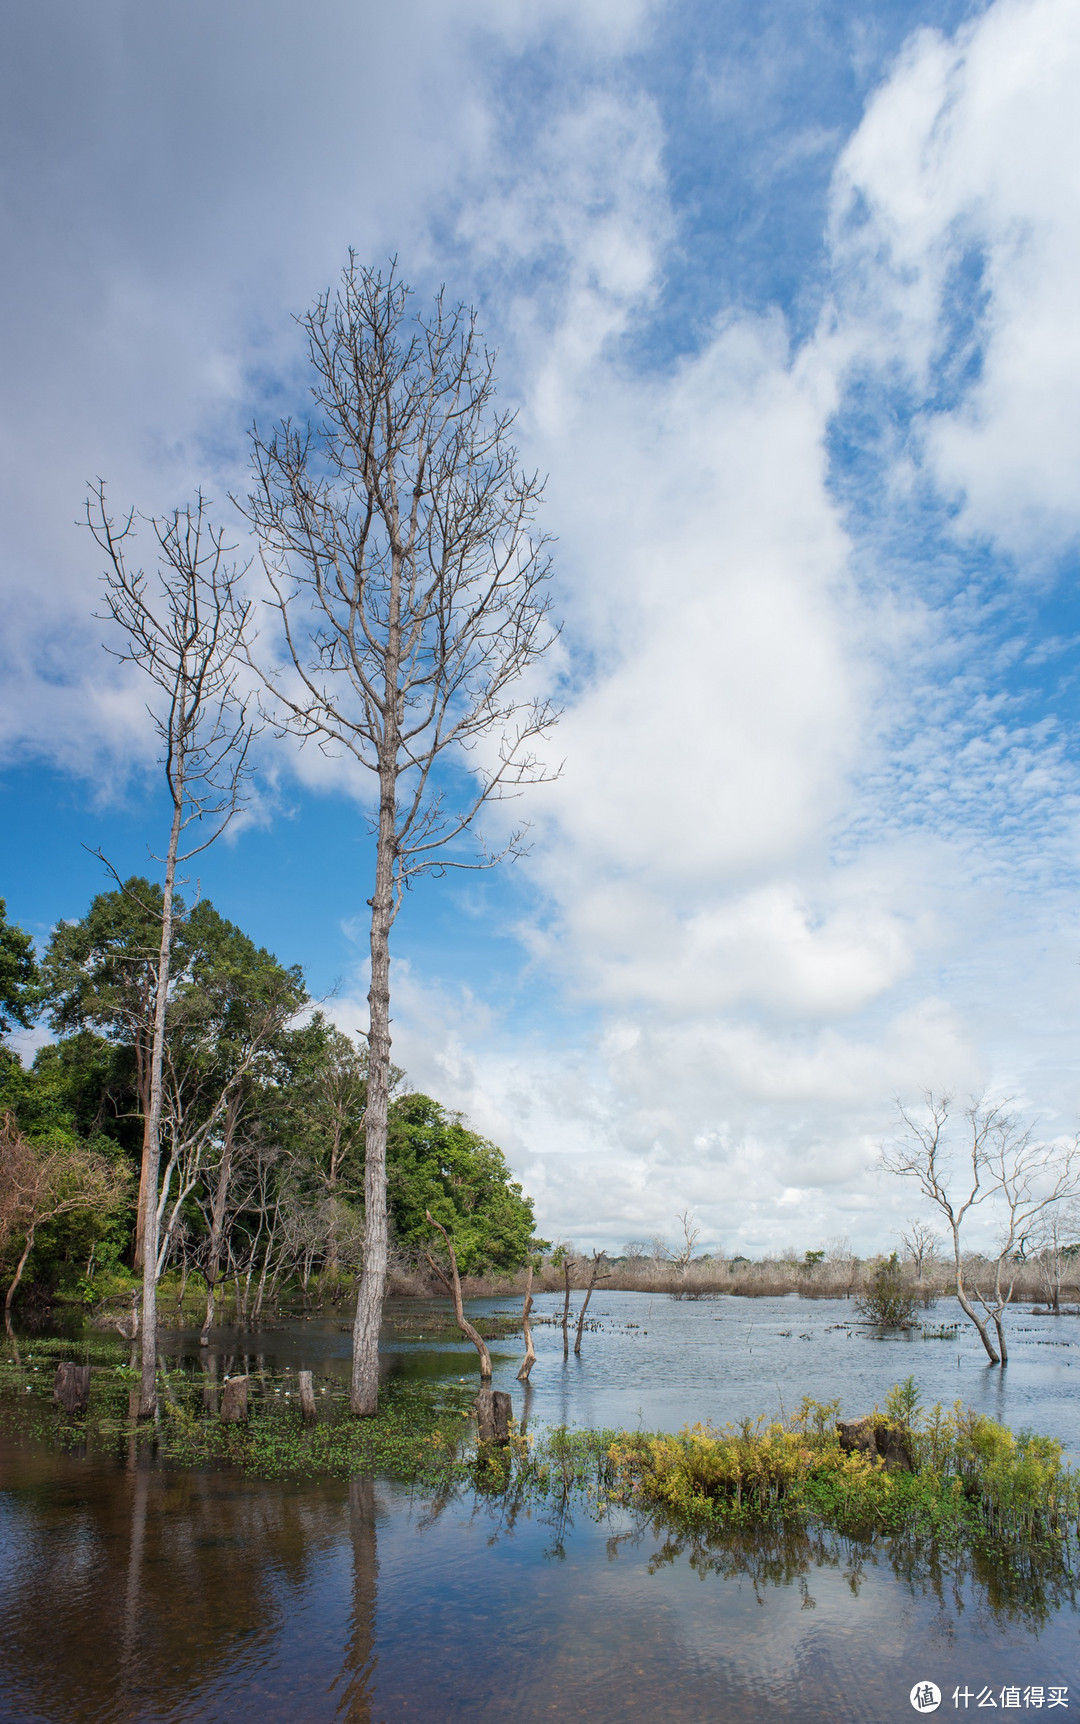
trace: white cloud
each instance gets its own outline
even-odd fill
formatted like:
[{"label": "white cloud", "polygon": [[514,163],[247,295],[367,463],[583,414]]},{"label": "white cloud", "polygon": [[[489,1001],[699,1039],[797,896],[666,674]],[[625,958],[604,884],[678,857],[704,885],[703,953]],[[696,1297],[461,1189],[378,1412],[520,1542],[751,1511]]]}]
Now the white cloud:
[{"label": "white cloud", "polygon": [[1070,0],[1000,0],[950,40],[928,30],[914,36],[844,153],[837,175],[834,214],[836,255],[842,279],[837,337],[856,363],[897,367],[930,397],[919,414],[925,462],[938,484],[961,503],[960,525],[970,532],[992,535],[1024,564],[1075,542],[1080,522],[1075,475],[1080,464],[1080,333],[1074,307],[1080,267],[1080,169],[1076,150],[1074,96],[1080,74],[1080,16]]},{"label": "white cloud", "polygon": [[[256,369],[283,375],[282,406],[298,386],[283,305],[303,306],[337,268],[346,244],[411,253],[483,300],[489,330],[502,325],[504,394],[520,401],[523,454],[548,472],[571,686],[563,779],[534,801],[538,845],[525,877],[542,906],[521,930],[532,962],[522,985],[540,998],[527,1027],[482,994],[397,965],[394,1052],[412,1075],[504,1144],[538,1201],[542,1230],[615,1244],[669,1228],[684,1203],[729,1247],[819,1243],[842,1231],[871,1246],[910,1211],[910,1194],[878,1187],[872,1168],[894,1096],[927,1082],[1008,1087],[1059,1119],[1076,1107],[1076,778],[1053,723],[1030,723],[986,681],[977,604],[936,610],[853,544],[828,482],[829,420],[854,378],[903,391],[916,423],[885,476],[899,493],[926,474],[961,501],[960,527],[1041,560],[1075,534],[1079,356],[1070,299],[1078,246],[1072,110],[1079,26],[1062,0],[999,0],[953,40],[928,31],[913,38],[847,148],[834,186],[831,313],[807,348],[792,354],[782,318],[728,311],[703,330],[693,354],[650,369],[644,336],[680,255],[658,104],[632,85],[625,59],[659,14],[610,0],[537,9],[481,1],[358,8],[321,0],[319,21],[338,46],[330,66],[284,7],[191,8],[163,24],[177,73],[164,98],[153,76],[163,42],[124,8],[55,8],[67,25],[10,111],[15,145],[46,82],[57,136],[7,207],[7,328],[32,304],[12,370],[8,427],[9,730],[67,765],[115,755],[138,720],[126,685],[108,686],[85,615],[94,563],[69,524],[95,472],[154,507],[207,473],[240,484],[237,427]],[[498,84],[513,56],[540,47],[555,60],[550,89],[520,112]],[[343,787],[348,780],[309,751],[294,766],[304,784]],[[333,1015],[351,1030],[367,1015],[359,982]],[[982,267],[980,292],[960,291],[971,259]]]}]

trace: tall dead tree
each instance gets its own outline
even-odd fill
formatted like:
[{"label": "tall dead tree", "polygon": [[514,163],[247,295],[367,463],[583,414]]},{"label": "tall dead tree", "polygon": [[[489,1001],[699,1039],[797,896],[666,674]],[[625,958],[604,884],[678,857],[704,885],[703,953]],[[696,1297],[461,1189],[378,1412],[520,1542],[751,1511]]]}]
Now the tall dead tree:
[{"label": "tall dead tree", "polygon": [[463,853],[460,845],[482,807],[547,776],[534,747],[556,717],[547,701],[517,694],[521,678],[554,637],[548,616],[545,541],[532,530],[542,485],[520,469],[510,436],[512,415],[495,411],[494,357],[482,346],[473,313],[438,294],[429,315],[414,311],[410,292],[391,269],[387,278],[350,258],[337,291],[324,294],[302,320],[315,373],[313,422],[253,436],[255,483],[246,511],[257,533],[284,645],[284,665],[260,665],[282,727],[361,764],[376,780],[374,876],[370,898],[369,1072],[365,1136],[365,1239],[353,1334],[351,1408],[359,1416],[377,1412],[379,1330],[387,1276],[386,1147],[390,1065],[390,933],[406,887],[422,873],[488,865],[521,849],[521,832],[511,833],[495,855],[481,843]]},{"label": "tall dead tree", "polygon": [[178,868],[215,842],[241,806],[247,756],[253,732],[238,681],[250,607],[239,591],[242,572],[231,562],[223,531],[209,523],[203,498],[162,518],[143,518],[157,544],[157,570],[153,578],[128,563],[137,520],[133,510],[120,522],[110,516],[100,480],[86,503],[86,522],[106,557],[106,612],[127,638],[123,647],[106,646],[119,660],[137,665],[155,688],[148,706],[172,812],[165,854],[153,858],[163,866],[163,894],[156,968],[149,1090],[140,1187],[143,1251],[140,1416],[153,1414],[156,1404],[157,1285],[159,1270],[159,1196],[166,1020],[174,936],[174,904]]},{"label": "tall dead tree", "polygon": [[[1080,1145],[1033,1142],[1031,1132],[1011,1114],[1005,1104],[978,1099],[962,1110],[962,1145],[956,1146],[950,1132],[951,1097],[926,1092],[922,1116],[898,1105],[904,1130],[902,1139],[882,1149],[882,1163],[889,1172],[914,1178],[945,1223],[952,1247],[956,1298],[977,1332],[991,1365],[1007,1365],[1008,1353],[1003,1317],[1012,1296],[1018,1247],[1040,1219],[1080,1190]],[[992,1261],[989,1281],[972,1275],[970,1285],[962,1232],[973,1210],[991,1199],[1002,1219],[996,1256]],[[974,1308],[976,1299],[983,1309],[983,1316]]]}]

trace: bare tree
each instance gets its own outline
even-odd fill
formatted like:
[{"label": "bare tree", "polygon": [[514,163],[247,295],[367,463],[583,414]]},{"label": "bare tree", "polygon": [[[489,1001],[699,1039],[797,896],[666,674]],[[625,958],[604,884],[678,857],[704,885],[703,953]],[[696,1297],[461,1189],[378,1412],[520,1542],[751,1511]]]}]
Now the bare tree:
[{"label": "bare tree", "polygon": [[192,506],[148,521],[157,545],[158,573],[153,581],[127,561],[135,531],[133,510],[119,523],[108,514],[104,486],[100,481],[86,503],[86,522],[106,557],[106,613],[128,637],[122,649],[106,649],[143,670],[157,691],[148,706],[161,751],[159,757],[173,811],[165,854],[154,858],[165,867],[156,972],[148,1109],[145,1125],[140,1190],[143,1245],[140,1417],[155,1412],[156,1374],[159,1185],[166,1019],[174,929],[174,902],[178,868],[219,838],[241,805],[247,756],[253,732],[237,680],[249,610],[239,591],[241,572],[231,563],[223,532],[209,523],[201,494]]},{"label": "bare tree", "polygon": [[426,1260],[453,1300],[456,1321],[461,1332],[475,1347],[479,1356],[482,1383],[489,1383],[492,1376],[490,1353],[482,1337],[465,1315],[456,1256],[452,1240],[446,1228],[425,1211],[427,1222],[442,1236],[448,1256],[449,1272],[429,1251],[424,1253]]},{"label": "bare tree", "polygon": [[584,1299],[578,1317],[574,1350],[575,1356],[580,1356],[584,1326],[589,1303],[598,1280],[609,1278],[611,1273],[607,1265],[605,1253],[601,1250],[595,1250],[592,1255],[589,1278]]},{"label": "bare tree", "polygon": [[906,1257],[914,1267],[917,1281],[922,1282],[924,1278],[924,1270],[930,1267],[936,1259],[937,1246],[940,1242],[939,1236],[926,1224],[918,1220],[913,1220],[901,1235],[901,1243]]},{"label": "bare tree", "polygon": [[532,1289],[534,1269],[533,1255],[530,1249],[527,1265],[526,1284],[523,1299],[523,1335],[526,1346],[526,1354],[517,1374],[518,1380],[527,1385],[536,1357],[530,1319],[533,1303]]},{"label": "bare tree", "polygon": [[[518,697],[515,686],[554,637],[547,613],[545,541],[531,529],[542,485],[521,471],[510,435],[512,417],[494,409],[494,362],[478,336],[474,314],[437,296],[430,316],[413,313],[409,291],[391,270],[387,278],[350,260],[336,293],[326,292],[303,319],[314,369],[315,423],[301,431],[288,422],[268,437],[253,435],[255,486],[246,511],[256,530],[286,648],[286,668],[261,667],[281,725],[330,753],[347,754],[376,776],[374,887],[370,899],[369,1079],[365,1132],[365,1250],[354,1321],[351,1405],[355,1415],[375,1414],[378,1400],[378,1337],[388,1269],[386,1150],[390,1062],[390,934],[405,888],[424,872],[489,865],[499,859],[481,844],[465,855],[457,847],[483,807],[547,776],[533,750],[556,716],[546,700]],[[517,831],[498,854],[515,854],[522,843]]]},{"label": "bare tree", "polygon": [[678,1219],[683,1232],[683,1245],[673,1256],[672,1261],[681,1274],[685,1275],[692,1260],[695,1246],[700,1236],[700,1230],[696,1223],[696,1218],[687,1206],[679,1215]]},{"label": "bare tree", "polygon": [[1056,1314],[1060,1314],[1062,1280],[1066,1264],[1075,1259],[1080,1249],[1080,1203],[1074,1202],[1046,1211],[1024,1239],[1025,1254],[1037,1264],[1045,1287],[1047,1308]]},{"label": "bare tree", "polygon": [[[1002,1102],[974,1101],[962,1111],[963,1147],[955,1150],[948,1128],[953,1105],[949,1096],[925,1093],[925,1115],[920,1118],[898,1103],[905,1136],[882,1150],[882,1163],[889,1172],[915,1178],[946,1224],[952,1246],[957,1300],[975,1328],[992,1365],[1008,1363],[1003,1313],[1012,1296],[1017,1249],[1038,1218],[1080,1189],[1080,1146],[1038,1143]],[[961,1234],[973,1209],[994,1198],[1005,1215],[991,1272],[969,1288],[965,1279],[969,1267]],[[974,1306],[973,1297],[982,1305],[985,1318],[993,1323],[997,1344]]]},{"label": "bare tree", "polygon": [[99,1153],[83,1145],[31,1141],[18,1129],[14,1117],[8,1112],[0,1118],[0,1252],[12,1238],[23,1242],[6,1294],[4,1303],[5,1321],[9,1328],[12,1305],[39,1229],[47,1223],[77,1211],[89,1211],[103,1217],[119,1207],[128,1193],[125,1172]]}]

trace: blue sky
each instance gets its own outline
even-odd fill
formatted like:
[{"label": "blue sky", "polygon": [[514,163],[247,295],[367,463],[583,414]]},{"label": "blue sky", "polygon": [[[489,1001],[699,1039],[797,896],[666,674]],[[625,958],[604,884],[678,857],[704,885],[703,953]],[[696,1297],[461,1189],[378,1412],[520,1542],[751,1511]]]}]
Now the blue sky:
[{"label": "blue sky", "polygon": [[[527,462],[544,470],[563,640],[547,676],[567,710],[555,743],[564,776],[528,799],[534,850],[512,869],[421,886],[396,927],[395,1054],[413,1077],[497,1137],[537,1201],[544,1232],[610,1245],[667,1231],[690,1204],[711,1242],[742,1250],[888,1242],[914,1205],[874,1171],[894,1100],[929,1085],[1012,1094],[1048,1134],[1072,1133],[1080,1112],[1076,705],[1080,346],[1074,308],[1080,236],[1074,107],[1080,27],[1066,0],[881,5],[475,0],[194,3],[166,14],[118,1],[54,4],[5,12],[3,33],[4,451],[0,550],[8,673],[0,697],[1,888],[13,916],[42,939],[104,884],[95,846],[123,870],[143,868],[164,827],[140,691],[102,650],[93,547],[75,525],[88,480],[152,513],[183,503],[200,484],[242,538],[227,499],[245,488],[247,426],[302,407],[306,384],[294,314],[336,275],[349,245],[374,262],[394,254],[421,294],[441,283],[478,306]],[[348,1029],[363,1025],[368,789],[343,769],[263,742],[253,817],[197,865],[200,890],[307,977]]]}]

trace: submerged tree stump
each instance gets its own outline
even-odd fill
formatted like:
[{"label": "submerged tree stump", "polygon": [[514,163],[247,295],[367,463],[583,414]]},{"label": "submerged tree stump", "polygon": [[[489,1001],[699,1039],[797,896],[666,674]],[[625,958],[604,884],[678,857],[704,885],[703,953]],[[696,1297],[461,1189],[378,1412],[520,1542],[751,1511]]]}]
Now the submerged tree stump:
[{"label": "submerged tree stump", "polygon": [[875,1427],[875,1439],[877,1452],[886,1470],[912,1472],[914,1468],[912,1448],[909,1433],[899,1425],[880,1422]]},{"label": "submerged tree stump", "polygon": [[223,1387],[220,1421],[224,1423],[245,1422],[248,1416],[248,1375],[227,1378]]},{"label": "submerged tree stump", "polygon": [[890,1471],[914,1471],[910,1434],[900,1426],[866,1416],[860,1419],[839,1422],[837,1427],[841,1450],[851,1453],[864,1453]]},{"label": "submerged tree stump", "polygon": [[65,1361],[58,1364],[53,1389],[53,1401],[69,1414],[86,1412],[88,1407],[91,1370],[90,1366]]},{"label": "submerged tree stump", "polygon": [[298,1372],[298,1384],[301,1410],[305,1424],[314,1424],[317,1419],[317,1407],[313,1388],[312,1371],[303,1370]]},{"label": "submerged tree stump", "polygon": [[504,1391],[496,1391],[484,1386],[478,1393],[475,1405],[479,1440],[481,1444],[494,1443],[505,1445],[509,1443],[509,1422],[512,1411],[511,1395]]}]

